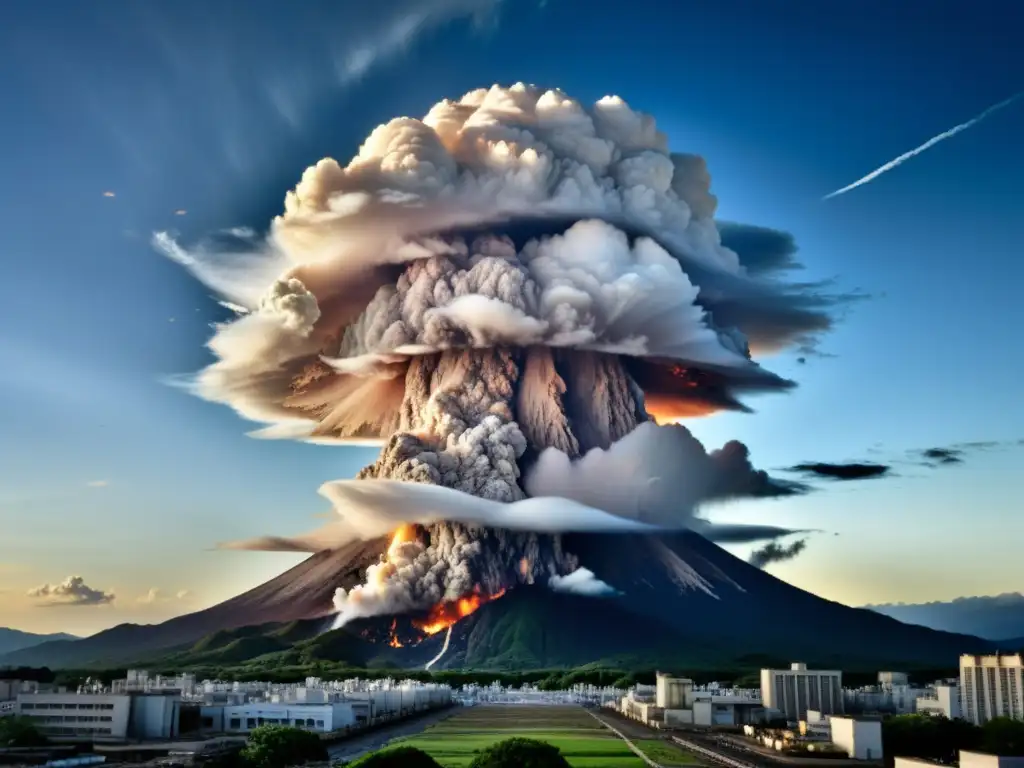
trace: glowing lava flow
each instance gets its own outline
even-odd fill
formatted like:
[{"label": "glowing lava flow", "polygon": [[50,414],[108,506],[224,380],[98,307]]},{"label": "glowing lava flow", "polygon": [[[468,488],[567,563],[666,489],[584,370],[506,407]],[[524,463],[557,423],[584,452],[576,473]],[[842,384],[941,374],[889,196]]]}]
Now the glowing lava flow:
[{"label": "glowing lava flow", "polygon": [[388,646],[395,648],[401,648],[403,645],[398,638],[396,633],[397,619],[393,619],[390,628],[390,634],[388,642]]},{"label": "glowing lava flow", "polygon": [[477,588],[475,592],[456,601],[441,603],[433,607],[425,619],[413,620],[413,625],[428,635],[436,634],[448,628],[460,620],[472,614],[482,606],[503,596],[507,590],[503,589],[492,595],[482,595]]}]

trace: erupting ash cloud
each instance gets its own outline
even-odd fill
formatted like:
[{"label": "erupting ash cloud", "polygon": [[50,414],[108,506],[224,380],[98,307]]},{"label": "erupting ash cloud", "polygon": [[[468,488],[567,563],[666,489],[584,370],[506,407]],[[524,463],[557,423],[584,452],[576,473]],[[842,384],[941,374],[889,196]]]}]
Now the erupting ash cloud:
[{"label": "erupting ash cloud", "polygon": [[717,202],[702,158],[670,152],[653,119],[610,96],[587,108],[561,92],[519,85],[476,90],[455,101],[440,101],[423,119],[399,118],[375,129],[347,166],[326,158],[306,171],[263,241],[237,231],[190,250],[162,234],[154,244],[213,289],[238,318],[218,328],[209,345],[217,360],[190,383],[191,391],[264,425],[255,436],[383,445],[379,458],[354,479],[326,483],[321,490],[337,510],[339,520],[306,537],[245,542],[233,546],[309,550],[398,530],[383,561],[369,569],[365,585],[337,593],[338,624],[358,616],[431,609],[444,617],[493,598],[509,587],[581,572],[571,553],[562,551],[560,532],[715,528],[695,515],[701,503],[719,499],[787,495],[804,489],[757,472],[738,441],[709,454],[678,420],[725,410],[749,410],[741,399],[749,393],[786,391],[794,385],[756,364],[750,352],[810,347],[831,325],[831,310],[850,297],[828,293],[826,284],[786,283],[777,274],[796,267],[794,244],[785,233],[737,224],[724,225],[728,247],[714,219]]}]

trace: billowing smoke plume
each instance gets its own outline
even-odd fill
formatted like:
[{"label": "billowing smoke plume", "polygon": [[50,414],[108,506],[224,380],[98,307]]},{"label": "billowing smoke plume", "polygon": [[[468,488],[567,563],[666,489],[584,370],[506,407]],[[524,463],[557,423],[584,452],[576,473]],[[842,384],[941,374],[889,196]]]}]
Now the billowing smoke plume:
[{"label": "billowing smoke plume", "polygon": [[[696,155],[671,153],[653,121],[613,96],[586,108],[561,92],[520,85],[483,89],[437,104],[423,119],[399,118],[375,130],[347,166],[326,158],[307,170],[262,244],[243,232],[231,242],[188,250],[161,234],[155,244],[217,292],[240,315],[209,342],[218,360],[194,380],[193,391],[266,425],[258,437],[383,443],[380,457],[354,480],[329,482],[320,490],[334,505],[340,520],[307,537],[267,544],[304,550],[399,529],[384,560],[369,570],[366,583],[336,597],[339,619],[491,599],[509,587],[583,573],[558,536],[559,531],[710,527],[694,513],[703,502],[737,497],[778,496],[801,491],[752,468],[745,445],[733,442],[709,454],[677,420],[724,410],[745,410],[743,394],[786,390],[794,386],[753,362],[750,351],[809,346],[830,325],[829,308],[846,297],[830,295],[818,284],[787,284],[773,275],[794,267],[792,240],[770,230],[731,225],[727,232],[741,253],[722,244],[707,167]],[[742,250],[759,251],[745,267]]]}]

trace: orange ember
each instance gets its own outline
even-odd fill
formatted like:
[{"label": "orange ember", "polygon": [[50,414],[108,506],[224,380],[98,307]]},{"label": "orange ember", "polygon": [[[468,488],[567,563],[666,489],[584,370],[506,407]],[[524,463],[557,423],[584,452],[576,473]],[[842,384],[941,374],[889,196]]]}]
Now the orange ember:
[{"label": "orange ember", "polygon": [[502,597],[506,590],[502,589],[498,592],[490,596],[482,595],[477,588],[472,594],[462,597],[455,601],[442,603],[433,607],[425,619],[412,621],[413,625],[428,635],[433,635],[445,630],[461,619],[472,614],[483,605]]},{"label": "orange ember", "polygon": [[528,575],[530,571],[530,564],[528,559],[524,557],[520,560],[519,569],[521,576],[525,579]]}]

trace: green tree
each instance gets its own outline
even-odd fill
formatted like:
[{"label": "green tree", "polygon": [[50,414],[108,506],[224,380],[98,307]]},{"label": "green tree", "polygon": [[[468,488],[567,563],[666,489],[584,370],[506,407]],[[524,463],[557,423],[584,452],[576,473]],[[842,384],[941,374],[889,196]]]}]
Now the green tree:
[{"label": "green tree", "polygon": [[44,746],[48,740],[41,734],[29,718],[17,716],[0,718],[0,747],[10,747],[14,748]]},{"label": "green tree", "polygon": [[441,768],[440,764],[425,752],[413,747],[406,746],[379,751],[364,757],[352,764],[352,768]]},{"label": "green tree", "polygon": [[883,749],[887,762],[891,765],[894,757],[914,757],[934,760],[946,763],[956,763],[960,749],[977,749],[981,746],[982,730],[964,721],[918,714],[889,717],[882,722]]},{"label": "green tree", "polygon": [[986,722],[982,728],[980,747],[982,751],[987,752],[1001,756],[1014,757],[1024,756],[1024,721],[1014,720],[1007,717],[999,717]]},{"label": "green tree", "polygon": [[492,745],[478,754],[470,764],[469,768],[571,768],[569,764],[557,748],[547,743],[531,739],[517,737],[505,740]]},{"label": "green tree", "polygon": [[240,754],[244,763],[252,768],[284,768],[314,761],[326,761],[328,757],[327,750],[317,734],[297,728],[277,725],[261,725],[250,733],[248,742]]}]

